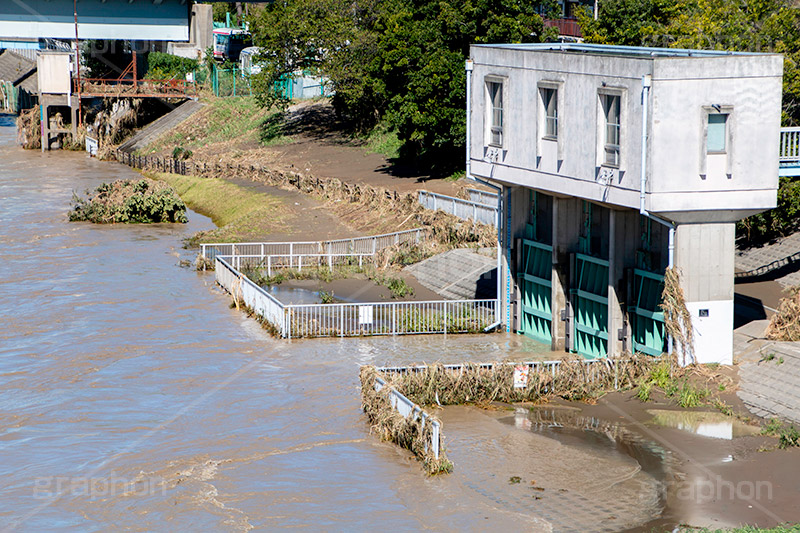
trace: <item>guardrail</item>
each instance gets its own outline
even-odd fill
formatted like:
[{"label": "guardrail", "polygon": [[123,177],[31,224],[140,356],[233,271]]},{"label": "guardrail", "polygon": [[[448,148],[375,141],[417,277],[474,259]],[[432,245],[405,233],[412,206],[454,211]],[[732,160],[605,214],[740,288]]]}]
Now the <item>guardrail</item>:
[{"label": "guardrail", "polygon": [[800,164],[800,127],[793,127],[791,128],[781,128],[780,144],[779,161],[782,163],[790,163],[795,162]]},{"label": "guardrail", "polygon": [[497,193],[490,192],[484,191],[477,189],[468,188],[466,189],[469,196],[469,200],[478,203],[486,205],[493,207],[496,207],[498,202],[498,197]]},{"label": "guardrail", "polygon": [[472,220],[490,225],[496,225],[497,208],[481,203],[462,199],[422,190],[419,193],[419,202],[423,207],[433,210],[441,210],[465,220]]},{"label": "guardrail", "polygon": [[495,323],[498,311],[497,300],[474,300],[321,304],[284,304],[248,278],[231,264],[231,258],[216,254],[215,261],[215,278],[217,283],[233,296],[235,301],[241,301],[274,328],[278,335],[285,338],[312,337],[336,337],[417,334],[482,332]]},{"label": "guardrail", "polygon": [[215,258],[215,281],[231,294],[236,302],[240,301],[273,326],[279,336],[285,337],[286,327],[286,315],[285,306],[278,300],[234,268],[226,261],[220,257]]},{"label": "guardrail", "polygon": [[[423,431],[426,423],[432,423],[431,440],[427,442],[425,450],[427,453],[429,445],[434,458],[439,459],[439,455],[441,444],[441,430],[440,423],[434,419],[419,406],[410,400],[389,384],[389,400],[393,409],[406,418],[412,417],[412,421],[420,420],[420,432]],[[377,392],[381,390],[387,385],[386,381],[379,377],[376,377],[374,387]]]},{"label": "guardrail", "polygon": [[334,254],[284,254],[262,255],[239,255],[227,256],[237,270],[248,269],[261,269],[266,270],[268,276],[272,276],[273,271],[284,269],[296,269],[300,271],[304,268],[325,267],[331,269],[335,266],[356,265],[363,267],[364,263],[374,258],[375,254]]},{"label": "guardrail", "polygon": [[494,323],[497,309],[496,300],[443,300],[441,301],[321,304],[287,305],[286,324],[287,337],[335,337],[422,334],[482,332]]},{"label": "guardrail", "polygon": [[[326,256],[331,255],[373,255],[377,252],[387,247],[406,242],[418,243],[425,239],[427,234],[425,229],[419,228],[372,236],[323,241],[283,242],[212,243],[201,245],[201,254],[204,258],[213,259],[216,255],[229,256],[241,256],[260,257],[266,260],[268,256],[288,256],[295,257],[299,255],[309,256],[314,255]],[[290,260],[290,264],[297,264],[297,260]]]}]

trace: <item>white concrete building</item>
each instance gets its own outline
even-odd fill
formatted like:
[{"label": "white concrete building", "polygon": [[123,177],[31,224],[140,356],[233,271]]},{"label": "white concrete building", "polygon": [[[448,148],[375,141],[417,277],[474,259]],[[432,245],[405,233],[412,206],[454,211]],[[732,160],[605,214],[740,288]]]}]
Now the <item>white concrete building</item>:
[{"label": "white concrete building", "polygon": [[557,43],[553,44],[474,45],[469,66],[468,173],[503,187],[502,270],[502,302],[506,327],[587,357],[621,353],[627,349],[659,354],[667,346],[659,303],[663,272],[671,263],[678,268],[695,331],[695,359],[699,362],[732,362],[735,221],[776,206],[783,60],[781,55]]}]

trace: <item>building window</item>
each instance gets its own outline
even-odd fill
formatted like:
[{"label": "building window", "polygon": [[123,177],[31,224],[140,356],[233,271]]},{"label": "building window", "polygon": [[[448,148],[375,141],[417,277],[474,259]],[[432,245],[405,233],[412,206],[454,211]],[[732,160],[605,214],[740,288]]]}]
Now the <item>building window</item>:
[{"label": "building window", "polygon": [[502,147],[503,143],[503,84],[499,82],[488,81],[487,85],[489,101],[490,116],[489,125],[489,145]]},{"label": "building window", "polygon": [[621,97],[618,95],[601,94],[605,126],[604,129],[604,164],[611,166],[618,167],[620,163],[620,132],[621,128],[620,113],[620,103]]},{"label": "building window", "polygon": [[556,140],[558,136],[557,94],[557,89],[551,88],[541,88],[540,91],[542,100],[545,119],[544,130],[544,138]]},{"label": "building window", "polygon": [[726,148],[727,126],[728,114],[724,113],[709,113],[707,127],[707,153],[726,153]]}]

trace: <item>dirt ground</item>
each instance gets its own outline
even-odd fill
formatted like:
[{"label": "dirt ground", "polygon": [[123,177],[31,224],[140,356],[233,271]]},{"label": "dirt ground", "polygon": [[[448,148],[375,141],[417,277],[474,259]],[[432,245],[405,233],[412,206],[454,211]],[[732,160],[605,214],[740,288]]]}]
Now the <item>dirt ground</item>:
[{"label": "dirt ground", "polygon": [[[410,167],[389,160],[382,154],[369,151],[364,140],[356,138],[347,132],[336,118],[334,110],[328,101],[310,101],[296,104],[290,107],[279,138],[265,146],[253,132],[233,138],[203,144],[193,150],[195,158],[224,163],[231,163],[265,165],[275,169],[301,171],[320,178],[334,178],[353,183],[363,183],[400,192],[407,192],[423,189],[443,194],[455,195],[464,184],[441,178],[436,178]],[[197,135],[198,127],[193,121],[202,122],[202,116],[190,118],[173,130],[188,136]],[[161,155],[170,155],[173,147],[169,145],[155,152]]]}]

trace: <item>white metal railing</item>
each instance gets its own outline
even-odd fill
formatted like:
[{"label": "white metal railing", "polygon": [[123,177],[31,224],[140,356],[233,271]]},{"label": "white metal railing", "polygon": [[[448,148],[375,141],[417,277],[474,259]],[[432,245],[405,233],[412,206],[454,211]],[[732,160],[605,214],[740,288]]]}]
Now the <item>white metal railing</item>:
[{"label": "white metal railing", "polygon": [[217,283],[237,299],[241,298],[241,302],[251,308],[256,314],[269,322],[277,331],[281,337],[285,337],[286,326],[285,321],[286,314],[284,305],[278,300],[234,268],[222,256],[216,256],[215,261],[215,278]]},{"label": "white metal railing", "polygon": [[323,241],[279,242],[218,243],[201,244],[201,255],[205,258],[212,259],[217,255],[233,257],[239,255],[264,257],[279,255],[287,256],[306,255],[364,255],[373,254],[387,247],[406,242],[413,242],[418,243],[425,239],[427,233],[425,229],[420,228],[373,236]]},{"label": "white metal railing", "polygon": [[248,278],[231,264],[235,259],[216,254],[215,259],[215,278],[218,284],[272,325],[280,336],[286,338],[311,337],[329,337],[482,332],[497,322],[498,310],[497,300],[469,300],[405,302],[349,303],[323,304],[284,304]]},{"label": "white metal railing", "polygon": [[[526,366],[533,372],[546,372],[556,377],[560,370],[562,361],[557,360],[541,361],[494,363],[458,364],[445,364],[441,366],[447,371],[454,372],[460,372],[467,367],[472,366],[480,369],[491,370],[497,365]],[[621,360],[605,358],[597,358],[593,359],[579,359],[578,361],[586,366],[586,382],[593,383],[599,381],[604,370],[615,370],[616,366]],[[429,365],[411,365],[409,366],[397,366],[377,367],[376,371],[380,374],[400,374],[424,372]],[[615,378],[614,389],[618,388],[618,382]]]},{"label": "white metal railing", "polygon": [[492,207],[496,207],[498,202],[498,194],[496,193],[484,191],[477,189],[468,188],[467,191],[469,195],[471,201],[478,203],[487,205]]},{"label": "white metal railing", "polygon": [[795,162],[800,163],[800,127],[793,127],[791,128],[781,128],[780,145],[780,163],[788,163]]},{"label": "white metal railing", "polygon": [[264,256],[260,255],[246,255],[224,256],[229,257],[233,267],[238,271],[260,269],[266,271],[267,275],[271,277],[275,271],[283,269],[295,269],[301,271],[305,268],[326,267],[331,270],[334,266],[356,265],[362,268],[365,263],[373,260],[375,254],[330,254],[277,254]]},{"label": "white metal railing", "polygon": [[423,207],[433,210],[442,210],[465,220],[472,220],[490,225],[496,225],[497,207],[458,198],[420,190],[419,193],[419,202]]},{"label": "white metal railing", "polygon": [[451,333],[483,332],[496,322],[497,300],[443,300],[443,301],[355,303],[286,305],[286,323],[287,337],[332,337]]},{"label": "white metal railing", "polygon": [[[425,424],[429,422],[432,424],[431,439],[430,443],[426,442],[426,446],[425,450],[427,453],[429,445],[434,458],[439,459],[439,455],[441,443],[441,430],[440,423],[423,410],[421,407],[413,402],[393,387],[389,385],[389,399],[392,408],[399,412],[403,417],[407,418],[412,417],[413,422],[419,420],[420,426],[420,432],[424,431]],[[387,385],[386,381],[378,376],[375,380],[374,387],[376,391],[380,391]]]}]

